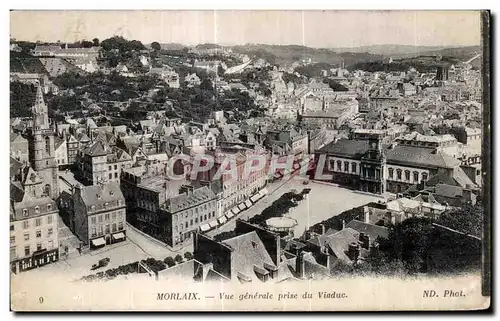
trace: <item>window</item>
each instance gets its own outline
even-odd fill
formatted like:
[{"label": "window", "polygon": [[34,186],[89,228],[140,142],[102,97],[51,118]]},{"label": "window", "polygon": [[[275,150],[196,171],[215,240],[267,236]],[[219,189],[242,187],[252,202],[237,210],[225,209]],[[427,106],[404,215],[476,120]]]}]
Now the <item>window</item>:
[{"label": "window", "polygon": [[415,183],[418,183],[419,181],[419,172],[415,171],[413,173],[413,179]]},{"label": "window", "polygon": [[47,222],[48,224],[52,224],[53,220],[52,214],[51,216],[50,214],[47,218]]},{"label": "window", "polygon": [[357,164],[355,163],[351,163],[351,171],[354,173],[358,172],[357,171]]},{"label": "window", "polygon": [[409,170],[405,170],[405,180],[408,181],[410,180],[410,171]]},{"label": "window", "polygon": [[53,247],[53,240],[49,240],[48,243],[48,249],[52,249]]},{"label": "window", "polygon": [[108,167],[109,172],[110,171],[112,170],[112,166],[110,164]]},{"label": "window", "polygon": [[349,170],[349,162],[345,161],[344,164],[344,172],[348,172]]},{"label": "window", "polygon": [[[204,220],[207,220],[207,215],[205,213],[204,218]],[[209,215],[210,215],[210,214],[209,213]]]},{"label": "window", "polygon": [[99,235],[103,235],[103,227],[101,224],[99,227]]},{"label": "window", "polygon": [[195,223],[198,223],[198,218],[195,218]]},{"label": "window", "polygon": [[29,233],[24,233],[24,240],[27,241],[29,240]]},{"label": "window", "polygon": [[14,231],[14,226],[12,223],[10,226],[10,231]]},{"label": "window", "polygon": [[16,247],[15,246],[11,246],[13,247],[10,247],[10,254],[11,258],[13,258],[17,257],[16,251]]},{"label": "window", "polygon": [[91,236],[94,237],[97,235],[96,230],[95,226],[94,228],[93,226]]},{"label": "window", "polygon": [[92,224],[96,224],[97,219],[96,218],[94,215],[92,218],[91,216],[91,222]]},{"label": "window", "polygon": [[39,207],[37,205],[34,210],[35,210],[35,213],[39,213],[40,211]]},{"label": "window", "polygon": [[109,213],[105,214],[105,221],[109,221],[110,217]]},{"label": "window", "polygon": [[41,224],[41,218],[37,218],[35,221],[35,225],[37,226],[40,226]]},{"label": "window", "polygon": [[119,222],[118,229],[119,230],[123,230],[123,222]]},{"label": "window", "polygon": [[194,225],[193,224],[193,219],[191,219],[190,222],[190,226]]},{"label": "window", "polygon": [[41,243],[37,243],[37,251],[40,251],[42,248],[42,244]]},{"label": "window", "polygon": [[10,239],[10,244],[14,244],[15,242],[15,236],[11,236]]},{"label": "window", "polygon": [[422,173],[422,179],[423,181],[427,181],[428,175],[427,173]]},{"label": "window", "polygon": [[111,214],[112,220],[114,220],[116,219],[116,212],[114,212]]},{"label": "window", "polygon": [[45,151],[47,155],[51,155],[51,147],[50,138],[51,137],[47,136],[45,138]]},{"label": "window", "polygon": [[49,228],[48,231],[48,237],[52,236],[53,234],[53,228]]},{"label": "window", "polygon": [[28,210],[27,209],[23,209],[23,215],[24,217],[28,216]]},{"label": "window", "polygon": [[30,246],[25,246],[24,250],[25,256],[29,256],[30,254]]},{"label": "window", "polygon": [[116,223],[113,223],[112,226],[112,232],[116,232],[117,228],[117,227]]},{"label": "window", "polygon": [[341,171],[342,169],[342,165],[341,161],[337,161],[337,171]]},{"label": "window", "polygon": [[98,220],[100,223],[103,222],[103,217],[104,216],[100,215],[98,216]]},{"label": "window", "polygon": [[397,179],[401,180],[402,178],[402,171],[401,169],[397,169],[396,171],[397,173]]},{"label": "window", "polygon": [[112,173],[109,173],[109,179],[112,179],[113,175],[112,177]]},{"label": "window", "polygon": [[114,176],[116,178],[118,178],[118,175],[115,171]]},{"label": "window", "polygon": [[38,230],[36,232],[36,238],[41,238],[41,232],[42,231]]},{"label": "window", "polygon": [[389,178],[393,179],[391,178],[393,178],[394,170],[391,168],[389,168],[388,171]]},{"label": "window", "polygon": [[47,204],[47,210],[50,211],[51,211],[52,207],[52,205],[51,204]]},{"label": "window", "polygon": [[115,163],[114,168],[116,171],[117,169],[117,165]]},{"label": "window", "polygon": [[105,228],[105,232],[106,234],[110,233],[110,226],[108,223]]}]

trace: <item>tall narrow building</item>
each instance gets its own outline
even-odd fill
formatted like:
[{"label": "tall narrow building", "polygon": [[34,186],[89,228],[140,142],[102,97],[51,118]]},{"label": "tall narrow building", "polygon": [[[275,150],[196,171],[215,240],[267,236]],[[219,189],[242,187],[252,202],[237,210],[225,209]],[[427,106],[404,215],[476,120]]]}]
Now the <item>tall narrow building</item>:
[{"label": "tall narrow building", "polygon": [[40,175],[44,182],[43,193],[53,199],[58,198],[58,168],[55,157],[54,138],[54,133],[50,126],[48,114],[48,108],[44,101],[42,90],[40,86],[38,86],[35,101],[32,108],[33,122],[29,143],[30,151],[30,159],[32,166]]}]

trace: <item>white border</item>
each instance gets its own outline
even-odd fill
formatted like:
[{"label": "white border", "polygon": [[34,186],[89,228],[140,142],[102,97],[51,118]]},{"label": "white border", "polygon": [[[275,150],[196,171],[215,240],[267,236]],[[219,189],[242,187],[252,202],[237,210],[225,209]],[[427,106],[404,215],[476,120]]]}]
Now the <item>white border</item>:
[{"label": "white border", "polygon": [[[272,3],[268,0],[254,0],[245,2],[233,1],[202,1],[185,0],[172,4],[166,4],[166,1],[151,1],[145,0],[127,3],[119,1],[103,4],[103,1],[89,0],[77,2],[63,1],[16,1],[10,0],[1,2],[2,10],[2,39],[0,45],[8,58],[9,16],[8,9],[127,9],[259,9],[396,9],[400,10],[423,9],[452,9],[456,10],[477,9],[492,9],[492,13],[498,13],[499,1],[490,0],[480,1],[450,1],[420,0],[411,2],[405,1],[388,1],[352,0],[341,2],[311,0],[296,2],[287,1],[282,3],[276,1]],[[0,256],[3,260],[1,277],[6,290],[2,291],[1,302],[2,320],[9,320],[15,316],[9,312],[9,276],[8,265],[7,235],[1,235],[0,239],[4,240]],[[3,103],[2,118],[4,134],[0,140],[0,149],[6,154],[9,147],[8,139],[9,115],[9,97],[6,93],[9,85],[7,77],[9,66],[7,62],[1,65],[2,73]],[[8,234],[7,223],[7,209],[9,190],[9,184],[0,184],[2,191],[1,195],[4,212],[4,224],[0,230],[2,234]],[[9,165],[6,155],[1,159],[3,170],[4,182],[8,182]],[[200,316],[187,315],[177,316],[169,315],[168,318],[182,318],[183,320]],[[290,317],[277,315],[268,316],[256,315],[260,318]],[[495,123],[499,124],[498,116],[499,112],[495,112]],[[495,81],[494,91],[498,93],[498,81]],[[440,317],[423,315],[427,319],[436,319]],[[104,316],[84,315],[84,317],[100,318]],[[495,52],[491,58],[492,62],[496,60],[497,53]],[[497,189],[493,199],[500,199]],[[217,314],[204,317],[217,318]],[[495,21],[495,31],[499,22]],[[499,146],[495,142],[495,151]],[[298,317],[310,317],[305,314]],[[334,318],[343,317],[334,314]],[[49,314],[41,317],[51,317]],[[73,316],[63,316],[67,319]],[[496,252],[497,247],[493,246]],[[495,221],[499,221],[498,216]],[[242,315],[238,317],[246,317]]]}]

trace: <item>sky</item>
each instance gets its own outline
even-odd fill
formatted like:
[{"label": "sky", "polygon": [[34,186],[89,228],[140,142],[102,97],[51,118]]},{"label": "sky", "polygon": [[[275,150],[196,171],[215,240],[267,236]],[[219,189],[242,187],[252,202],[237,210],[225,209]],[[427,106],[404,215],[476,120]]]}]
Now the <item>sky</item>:
[{"label": "sky", "polygon": [[180,43],[188,45],[203,43],[216,43],[230,45],[251,43],[274,44],[294,44],[312,47],[332,48],[387,44],[430,46],[468,46],[480,44],[480,15],[478,11],[305,11],[270,10],[236,11],[223,10],[211,11],[184,11],[180,10],[154,11],[10,11],[10,37],[20,40],[51,42],[72,42],[77,40],[98,38],[102,40],[117,35],[147,43],[155,41],[162,43]]}]

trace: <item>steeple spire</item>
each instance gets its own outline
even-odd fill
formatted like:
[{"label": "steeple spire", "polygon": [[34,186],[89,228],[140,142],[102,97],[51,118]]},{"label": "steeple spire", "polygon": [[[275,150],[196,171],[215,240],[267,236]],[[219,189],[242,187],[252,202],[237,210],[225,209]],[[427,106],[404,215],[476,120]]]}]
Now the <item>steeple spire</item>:
[{"label": "steeple spire", "polygon": [[42,89],[40,83],[37,86],[37,91],[34,104],[32,108],[33,117],[34,123],[34,129],[48,129],[49,127],[48,113],[48,109],[44,101]]},{"label": "steeple spire", "polygon": [[37,87],[37,91],[35,101],[35,105],[43,105],[45,104],[44,101],[42,89],[40,84],[38,84]]}]

